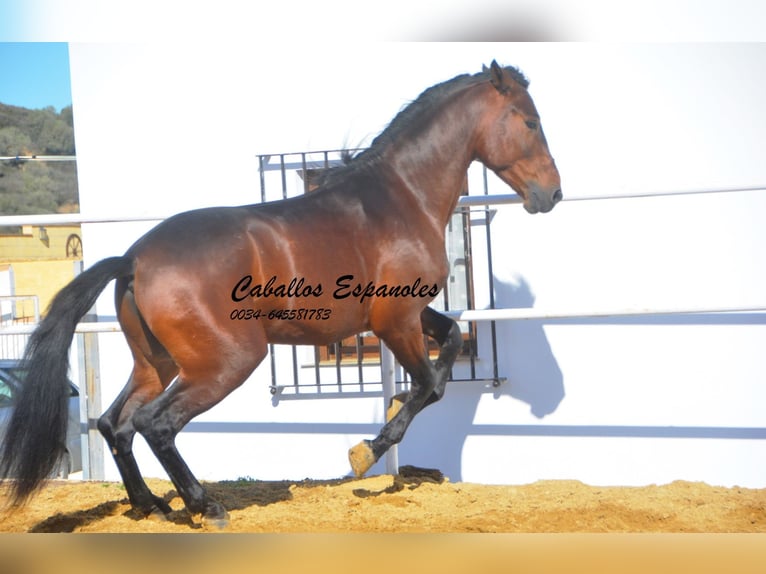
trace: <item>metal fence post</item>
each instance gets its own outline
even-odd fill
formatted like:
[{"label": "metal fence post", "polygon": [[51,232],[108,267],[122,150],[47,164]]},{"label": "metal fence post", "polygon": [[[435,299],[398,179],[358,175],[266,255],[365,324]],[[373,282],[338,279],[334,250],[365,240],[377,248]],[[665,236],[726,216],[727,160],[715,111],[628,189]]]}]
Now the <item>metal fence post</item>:
[{"label": "metal fence post", "polygon": [[[381,368],[383,399],[383,412],[386,412],[391,400],[396,393],[395,368],[395,359],[391,350],[381,340]],[[394,475],[398,474],[398,446],[394,445],[386,452],[386,473]]]},{"label": "metal fence post", "polygon": [[101,400],[99,366],[98,334],[94,332],[78,334],[79,351],[78,356],[79,362],[81,398],[81,420],[85,419],[86,431],[86,438],[83,442],[83,480],[103,480],[105,476],[104,464],[103,441],[94,423],[101,414]]}]

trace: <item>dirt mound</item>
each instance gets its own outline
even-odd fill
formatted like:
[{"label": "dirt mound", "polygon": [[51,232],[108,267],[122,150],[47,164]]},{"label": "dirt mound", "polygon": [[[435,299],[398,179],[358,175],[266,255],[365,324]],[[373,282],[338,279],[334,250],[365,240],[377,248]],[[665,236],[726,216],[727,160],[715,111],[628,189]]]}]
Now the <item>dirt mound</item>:
[{"label": "dirt mound", "polygon": [[[660,486],[632,487],[592,487],[576,481],[542,481],[527,485],[498,486],[448,482],[439,472],[404,467],[397,476],[382,475],[359,479],[284,481],[241,480],[206,483],[209,492],[231,512],[230,532],[271,533],[367,533],[408,532],[451,533],[491,532],[497,533],[658,532],[766,532],[766,489],[725,488],[680,481]],[[132,513],[122,483],[105,482],[53,481],[25,507],[5,514],[0,522],[0,532],[160,532],[183,533],[205,531],[198,517],[188,514],[169,481],[155,479],[147,481],[154,492],[164,497],[174,510],[166,521],[141,519]],[[0,504],[5,495],[0,491]]]}]

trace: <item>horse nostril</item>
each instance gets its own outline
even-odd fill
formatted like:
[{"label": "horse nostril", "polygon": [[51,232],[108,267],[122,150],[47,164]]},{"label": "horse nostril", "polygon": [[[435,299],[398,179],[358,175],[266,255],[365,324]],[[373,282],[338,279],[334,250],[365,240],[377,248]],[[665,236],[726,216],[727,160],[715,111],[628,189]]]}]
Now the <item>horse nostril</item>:
[{"label": "horse nostril", "polygon": [[552,197],[552,202],[557,203],[563,199],[563,194],[561,189],[557,189],[554,193]]}]

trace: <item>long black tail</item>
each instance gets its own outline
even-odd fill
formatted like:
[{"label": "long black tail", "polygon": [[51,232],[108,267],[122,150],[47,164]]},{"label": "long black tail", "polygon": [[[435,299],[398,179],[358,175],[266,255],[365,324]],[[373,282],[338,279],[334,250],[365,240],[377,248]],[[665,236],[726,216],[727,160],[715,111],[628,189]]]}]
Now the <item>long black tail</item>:
[{"label": "long black tail", "polygon": [[69,351],[77,323],[91,308],[99,295],[112,279],[133,273],[133,260],[128,257],[112,257],[99,262],[78,276],[55,296],[45,318],[31,336],[26,348],[22,364],[26,372],[23,386],[15,406],[0,452],[0,477],[10,477],[10,499],[12,506],[22,504],[39,489],[45,479],[50,476],[64,452],[67,424]]}]

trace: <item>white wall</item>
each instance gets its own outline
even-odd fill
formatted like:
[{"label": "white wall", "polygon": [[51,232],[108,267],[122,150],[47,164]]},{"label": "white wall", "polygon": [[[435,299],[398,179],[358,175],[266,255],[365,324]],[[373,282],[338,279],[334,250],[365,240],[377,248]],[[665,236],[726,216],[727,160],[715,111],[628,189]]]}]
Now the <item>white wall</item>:
[{"label": "white wall", "polygon": [[[762,157],[765,123],[764,45],[442,44],[370,44],[342,50],[271,45],[207,44],[108,45],[71,44],[70,53],[82,213],[172,213],[199,206],[246,203],[258,201],[257,153],[334,148],[368,143],[404,105],[428,86],[463,72],[475,72],[492,59],[520,66],[532,80],[531,89],[561,173],[565,197],[746,185],[766,185],[766,169]],[[766,335],[764,319],[750,315],[743,317],[659,318],[500,323],[500,373],[510,381],[495,393],[465,383],[451,385],[446,399],[419,415],[400,448],[400,463],[439,467],[454,480],[518,483],[544,478],[573,478],[596,484],[642,484],[684,479],[727,485],[765,486],[766,440],[740,437],[765,434],[766,362],[761,351]],[[517,206],[501,207],[492,224],[499,306],[641,306],[713,303],[766,303],[766,273],[762,264],[766,238],[760,223],[766,213],[766,191],[720,195],[563,203],[549,214],[531,217]],[[247,475],[264,479],[344,476],[349,470],[345,451],[361,438],[375,435],[384,415],[377,399],[271,402],[268,369],[263,367],[240,389],[178,437],[179,448],[200,478],[234,478]],[[150,224],[102,224],[83,227],[86,264],[125,250]],[[100,337],[104,400],[113,398],[130,373],[130,357],[119,333]],[[147,448],[136,447],[145,475],[164,475]],[[102,315],[115,314],[108,289],[97,307]],[[495,179],[491,191],[507,192]],[[108,477],[118,477],[109,460]]]}]

